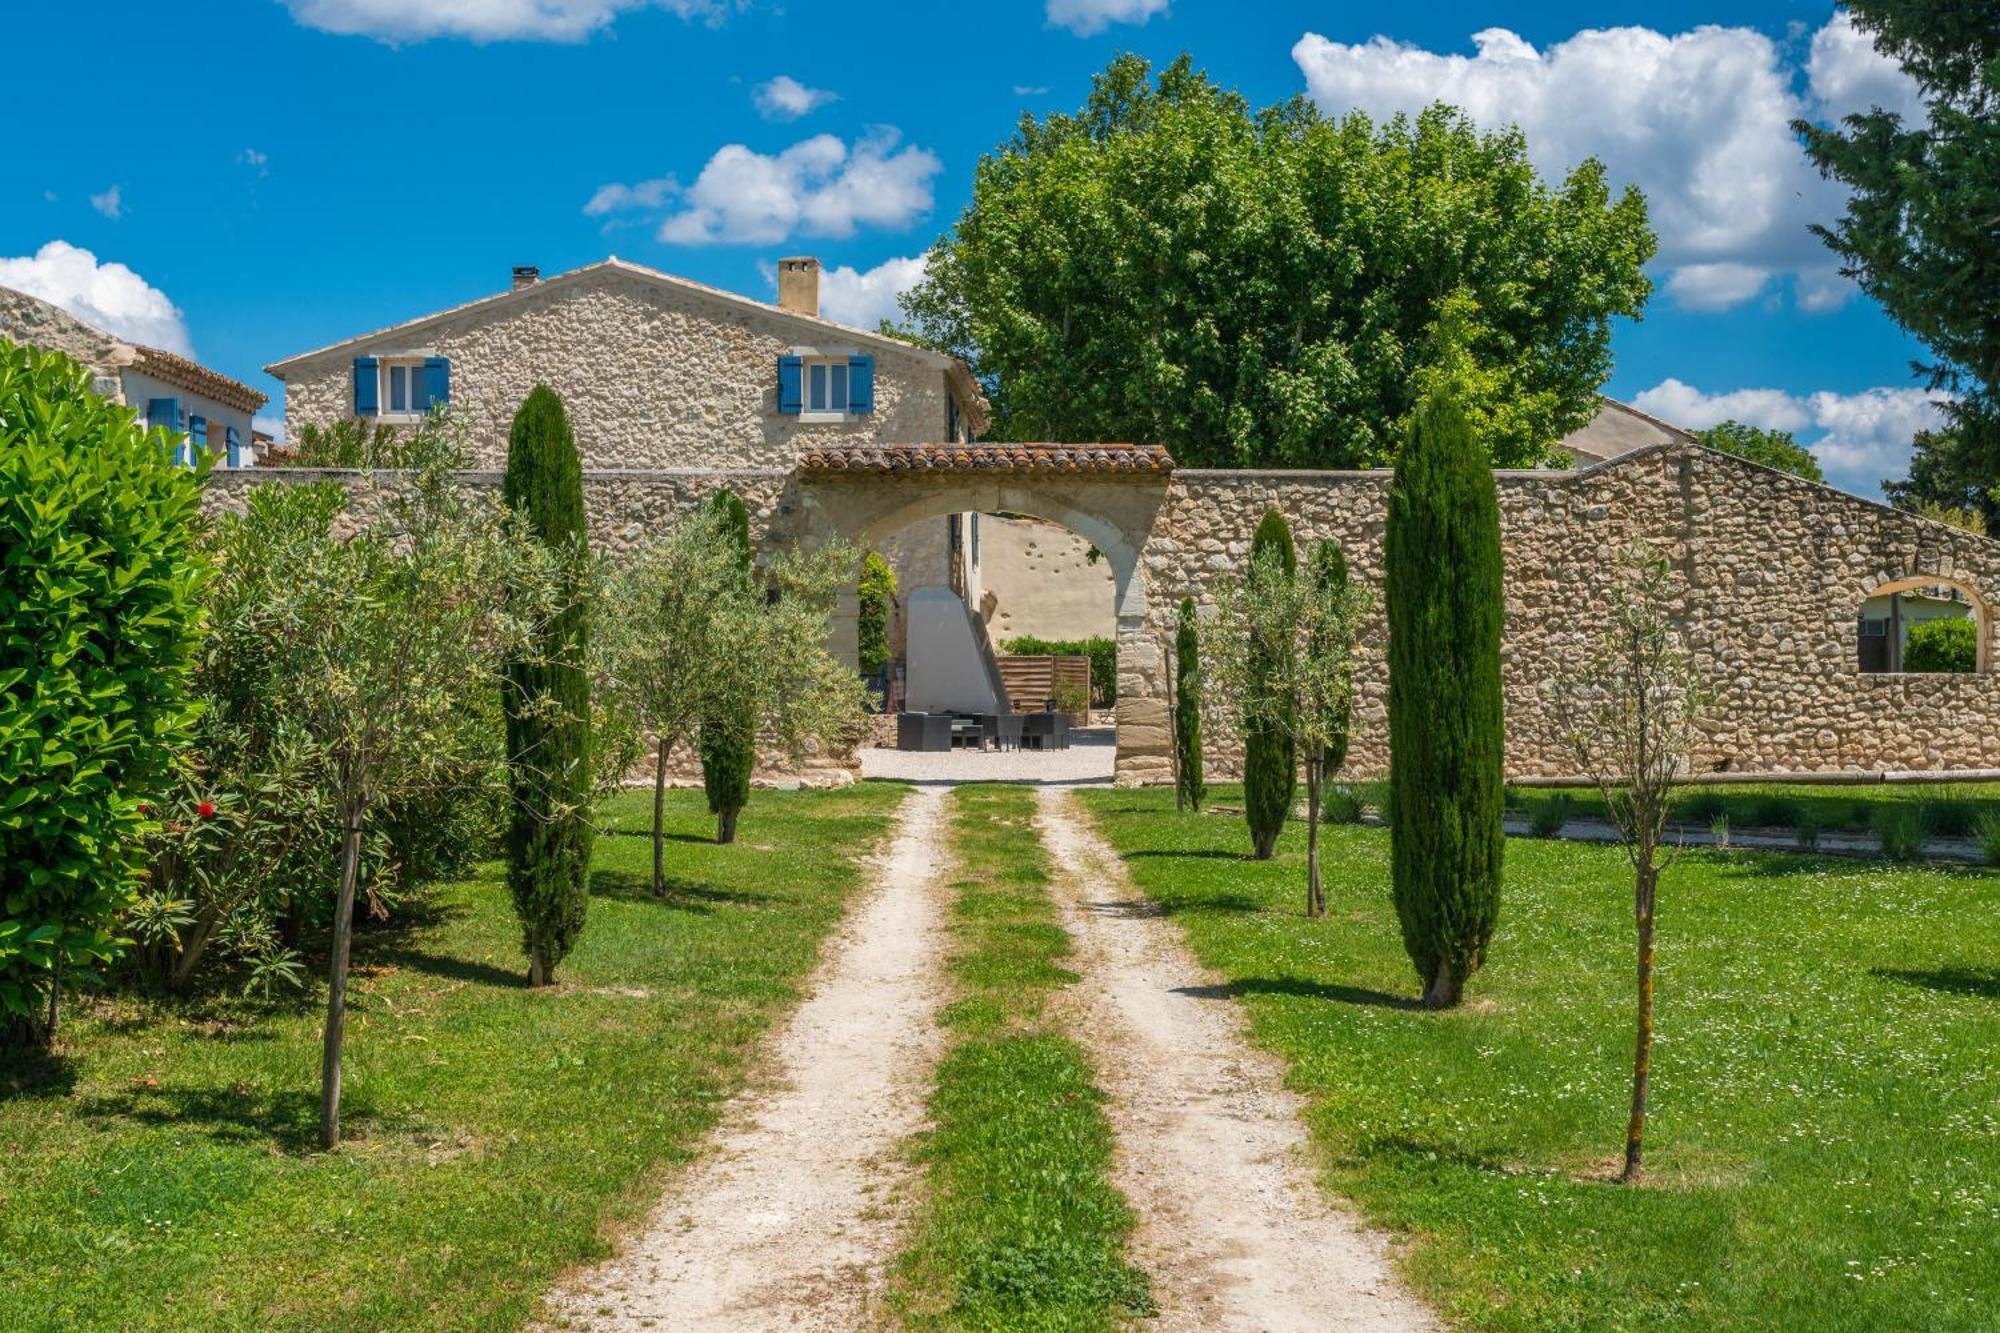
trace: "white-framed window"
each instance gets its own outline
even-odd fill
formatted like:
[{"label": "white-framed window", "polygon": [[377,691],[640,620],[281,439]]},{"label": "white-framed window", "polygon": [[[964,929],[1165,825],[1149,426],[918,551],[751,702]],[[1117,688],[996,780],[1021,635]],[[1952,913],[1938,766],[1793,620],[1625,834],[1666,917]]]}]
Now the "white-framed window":
[{"label": "white-framed window", "polygon": [[425,362],[423,357],[382,358],[380,365],[380,386],[378,400],[383,418],[419,419],[427,415],[430,407],[430,397],[426,382]]},{"label": "white-framed window", "polygon": [[805,415],[828,417],[845,417],[850,411],[850,358],[844,356],[807,358],[803,363],[804,391],[803,411]]}]

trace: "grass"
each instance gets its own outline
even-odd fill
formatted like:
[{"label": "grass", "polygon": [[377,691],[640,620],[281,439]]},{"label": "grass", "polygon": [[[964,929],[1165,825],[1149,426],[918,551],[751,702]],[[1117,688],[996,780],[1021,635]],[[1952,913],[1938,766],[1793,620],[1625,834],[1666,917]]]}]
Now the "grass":
[{"label": "grass", "polygon": [[650,896],[649,795],[620,797],[597,847],[589,925],[551,993],[526,990],[518,930],[497,865],[437,893],[426,916],[398,930],[370,929],[356,938],[343,1114],[351,1141],[333,1156],[314,1151],[322,992],[279,1005],[220,997],[169,1004],[102,998],[74,1009],[56,1064],[0,1070],[0,1326],[9,1329],[511,1329],[533,1314],[545,1286],[566,1266],[607,1254],[606,1229],[642,1217],[671,1169],[695,1150],[764,1030],[789,1003],[859,877],[858,859],[882,837],[902,789],[870,785],[831,793],[758,792],[734,847],[718,847],[699,791],[670,797],[672,896]]},{"label": "grass", "polygon": [[[1683,788],[1674,801],[1673,820],[1689,827],[1707,830],[1720,818],[1735,830],[1782,828],[1809,830],[1813,842],[1821,832],[1875,832],[1885,810],[1902,812],[1935,835],[1956,838],[1976,837],[1982,818],[2000,819],[2000,783],[1887,784],[1844,786],[1804,784],[1734,784]],[[1570,818],[1603,818],[1605,805],[1596,790],[1550,790],[1509,788],[1506,808],[1533,821],[1553,818],[1552,806]]]},{"label": "grass", "polygon": [[1122,1315],[1152,1312],[1147,1277],[1124,1261],[1124,1243],[1133,1221],[1124,1200],[1107,1179],[1113,1140],[1084,1050],[1061,1032],[1050,1003],[1076,976],[1061,965],[1071,948],[1050,898],[1047,863],[1034,827],[1034,795],[1025,787],[962,787],[952,795],[952,837],[958,872],[950,921],[955,997],[942,1016],[953,1042],[939,1069],[930,1108],[935,1126],[921,1148],[928,1192],[898,1267],[898,1305],[911,1329],[1083,1330],[1115,1327]]},{"label": "grass", "polygon": [[1311,1099],[1310,1125],[1328,1186],[1356,1200],[1372,1219],[1411,1237],[1403,1271],[1452,1320],[1479,1329],[1991,1329],[2000,1289],[2000,909],[1994,878],[1983,872],[1910,869],[1783,854],[1690,853],[1670,873],[1661,892],[1658,1009],[1647,1186],[1612,1184],[1630,1092],[1633,947],[1629,872],[1618,848],[1510,839],[1500,928],[1459,1012],[1422,1012],[1389,897],[1388,832],[1347,826],[1324,830],[1331,916],[1311,923],[1299,913],[1304,835],[1289,828],[1275,863],[1249,862],[1241,819],[1174,814],[1171,792],[1102,791],[1084,797],[1148,894],[1185,927],[1200,960],[1222,973],[1249,1013],[1255,1039],[1288,1060],[1292,1083]]}]

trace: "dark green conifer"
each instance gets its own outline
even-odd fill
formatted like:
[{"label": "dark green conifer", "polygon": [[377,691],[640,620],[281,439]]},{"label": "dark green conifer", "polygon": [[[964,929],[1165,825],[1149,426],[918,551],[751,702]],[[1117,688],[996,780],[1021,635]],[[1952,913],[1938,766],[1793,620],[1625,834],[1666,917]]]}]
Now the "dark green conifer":
[{"label": "dark green conifer", "polygon": [[[717,842],[726,844],[734,841],[738,815],[749,799],[756,754],[756,718],[753,708],[723,709],[702,721],[699,748],[709,809],[717,816]],[[748,509],[735,493],[726,489],[716,493],[710,505],[728,537],[737,548],[744,577],[749,578],[753,560]]]},{"label": "dark green conifer", "polygon": [[1390,490],[1385,554],[1390,681],[1391,821],[1394,898],[1406,945],[1430,1007],[1456,1006],[1468,977],[1480,967],[1497,918],[1501,880],[1504,740],[1500,650],[1503,618],[1503,572],[1496,485],[1488,462],[1454,393],[1440,388],[1420,402]]},{"label": "dark green conifer", "polygon": [[570,578],[570,605],[542,628],[538,644],[508,664],[503,687],[511,795],[507,841],[509,886],[522,924],[531,986],[550,985],[555,968],[571,949],[585,922],[591,845],[590,685],[587,664],[588,611],[584,593],[588,543],[579,453],[560,399],[548,386],[537,384],[526,398],[512,423],[502,496],[538,539],[563,554]]},{"label": "dark green conifer", "polygon": [[1204,778],[1201,727],[1201,687],[1199,677],[1199,641],[1196,608],[1193,598],[1185,598],[1180,605],[1175,656],[1174,741],[1176,749],[1177,805],[1199,812],[1206,791]]},{"label": "dark green conifer", "polygon": [[[1268,710],[1255,710],[1243,718],[1245,814],[1256,860],[1269,859],[1296,798],[1297,760],[1291,726],[1282,718],[1273,718]],[[1296,578],[1296,552],[1289,524],[1276,510],[1265,513],[1253,536],[1248,579]],[[1276,665],[1263,659],[1269,648],[1252,645],[1247,689],[1257,693]]]}]

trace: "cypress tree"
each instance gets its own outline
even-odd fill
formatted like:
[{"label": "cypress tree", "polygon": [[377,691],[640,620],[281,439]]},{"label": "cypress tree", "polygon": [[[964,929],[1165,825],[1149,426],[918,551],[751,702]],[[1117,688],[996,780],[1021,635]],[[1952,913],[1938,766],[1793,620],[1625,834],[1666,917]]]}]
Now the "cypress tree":
[{"label": "cypress tree", "polygon": [[560,399],[548,386],[537,384],[524,401],[512,423],[502,496],[537,538],[569,560],[571,603],[543,628],[537,649],[508,663],[503,683],[511,796],[507,842],[509,886],[522,924],[531,986],[550,985],[555,966],[568,954],[585,923],[591,844],[590,688],[586,660],[589,621],[582,578],[588,549],[580,457]]},{"label": "cypress tree", "polygon": [[1180,605],[1176,639],[1174,737],[1176,755],[1177,803],[1198,812],[1206,792],[1204,777],[1200,710],[1199,649],[1196,607],[1192,598],[1185,598]]},{"label": "cypress tree", "polygon": [[1496,487],[1487,457],[1475,439],[1461,403],[1449,390],[1433,390],[1419,405],[1390,490],[1386,540],[1386,605],[1389,628],[1392,863],[1394,898],[1406,946],[1431,1008],[1457,1005],[1466,979],[1479,967],[1496,921],[1501,883],[1504,731],[1500,655],[1503,608],[1502,557]]},{"label": "cypress tree", "polygon": [[[1264,713],[1251,713],[1244,718],[1244,808],[1256,860],[1270,859],[1296,796],[1297,760],[1291,726]],[[1253,535],[1249,580],[1277,577],[1288,579],[1296,577],[1296,552],[1289,525],[1276,510],[1266,512]],[[1263,660],[1266,649],[1252,644],[1249,689],[1258,692],[1276,665]]]},{"label": "cypress tree", "polygon": [[[728,709],[702,720],[699,749],[709,810],[717,816],[717,842],[726,844],[734,841],[738,815],[748,801],[755,761],[756,720],[753,710]],[[753,561],[748,509],[735,493],[726,489],[716,492],[710,505],[728,540],[736,547],[744,577],[749,579]]]}]

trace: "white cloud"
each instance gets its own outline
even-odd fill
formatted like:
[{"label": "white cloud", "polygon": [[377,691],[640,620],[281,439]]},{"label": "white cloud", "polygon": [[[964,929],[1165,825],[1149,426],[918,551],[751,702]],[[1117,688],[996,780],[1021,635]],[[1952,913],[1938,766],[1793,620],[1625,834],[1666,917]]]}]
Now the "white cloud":
[{"label": "white cloud", "polygon": [[116,220],[122,216],[122,186],[113,183],[106,191],[88,196],[92,208],[106,218]]},{"label": "white cloud", "polygon": [[1672,36],[1644,27],[1585,30],[1542,51],[1507,29],[1493,28],[1473,34],[1474,55],[1437,53],[1382,37],[1350,46],[1308,31],[1291,52],[1317,104],[1330,115],[1360,109],[1378,118],[1444,101],[1463,108],[1482,128],[1518,123],[1538,170],[1557,178],[1589,155],[1604,162],[1615,184],[1636,183],[1645,193],[1671,295],[1695,309],[1721,309],[1753,298],[1780,275],[1793,275],[1803,308],[1829,310],[1851,290],[1831,280],[1828,254],[1806,227],[1838,216],[1844,193],[1810,167],[1790,126],[1795,118],[1818,115],[1894,87],[1880,57],[1839,13],[1814,38],[1804,75],[1769,37],[1750,28],[1706,26]]},{"label": "white cloud", "polygon": [[340,35],[362,35],[391,44],[421,41],[436,37],[458,37],[478,43],[504,40],[581,41],[611,24],[620,13],[648,6],[666,10],[684,18],[716,23],[741,6],[744,0],[283,0],[297,22],[305,26]]},{"label": "white cloud", "polygon": [[1050,87],[1043,85],[1014,85],[1012,89],[1013,96],[1021,97],[1042,96],[1050,93]]},{"label": "white cloud", "polygon": [[1798,434],[1834,482],[1872,493],[1881,480],[1906,473],[1914,434],[1943,424],[1943,394],[1911,387],[1876,387],[1847,395],[1825,390],[1799,396],[1780,389],[1757,388],[1710,394],[1672,377],[1633,398],[1638,409],[1695,431],[1729,420]]},{"label": "white cloud", "polygon": [[1876,50],[1873,38],[1858,28],[1847,11],[1838,9],[1830,21],[1812,39],[1806,70],[1820,116],[1834,122],[1847,115],[1866,112],[1877,106],[1899,114],[1906,121],[1924,120],[1926,116],[1917,85],[1894,60]]},{"label": "white cloud", "polygon": [[60,240],[51,240],[31,257],[0,257],[0,285],[46,300],[91,325],[124,340],[191,356],[193,351],[183,315],[166,296],[122,263],[99,263],[94,253]]},{"label": "white cloud", "polygon": [[811,137],[774,156],[757,153],[742,144],[730,144],[717,151],[682,197],[685,206],[662,222],[658,239],[675,244],[774,244],[797,234],[849,237],[862,225],[903,228],[933,207],[932,181],[943,165],[930,151],[900,144],[895,130],[872,131],[849,148],[837,137],[824,134]]},{"label": "white cloud", "polygon": [[635,210],[658,211],[678,189],[675,179],[671,175],[632,184],[612,183],[600,186],[582,210],[588,216],[602,216],[610,213]]},{"label": "white cloud", "polygon": [[283,416],[274,416],[258,415],[253,418],[252,426],[254,431],[269,435],[274,445],[282,445],[285,441],[285,425]]},{"label": "white cloud", "polygon": [[1052,26],[1067,28],[1077,36],[1089,36],[1101,31],[1112,23],[1144,24],[1153,16],[1167,11],[1169,0],[1046,0],[1046,21]]},{"label": "white cloud", "polygon": [[253,168],[260,176],[268,175],[268,155],[256,149],[246,147],[236,156],[236,164]]},{"label": "white cloud", "polygon": [[1727,309],[1754,297],[1768,285],[1772,275],[1770,269],[1730,262],[1682,266],[1672,272],[1667,284],[1667,292],[1679,305],[1693,310],[1710,311]]},{"label": "white cloud", "polygon": [[928,260],[920,256],[892,258],[864,272],[845,266],[824,270],[820,283],[821,313],[829,320],[872,331],[885,319],[900,318],[897,296],[923,280]]},{"label": "white cloud", "polygon": [[781,74],[754,89],[754,102],[760,114],[767,120],[786,121],[797,119],[838,98],[838,94],[827,90],[810,88],[791,76]]}]

